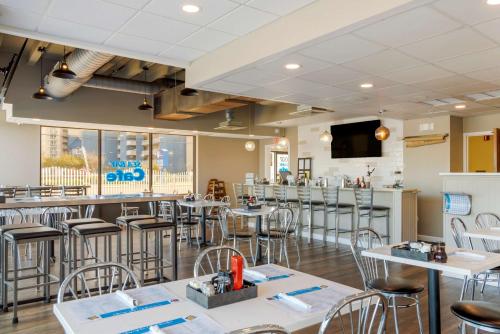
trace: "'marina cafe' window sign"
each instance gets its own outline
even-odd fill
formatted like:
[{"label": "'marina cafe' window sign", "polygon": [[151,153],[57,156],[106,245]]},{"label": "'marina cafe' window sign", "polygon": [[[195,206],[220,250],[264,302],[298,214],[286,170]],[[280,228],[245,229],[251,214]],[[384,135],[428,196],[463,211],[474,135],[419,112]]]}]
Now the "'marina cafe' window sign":
[{"label": "'marina cafe' window sign", "polygon": [[[125,161],[115,160],[108,163],[116,170],[107,173],[106,178],[107,182],[123,181],[127,182],[142,181],[145,179],[145,171],[141,167],[140,161],[136,160],[129,161]],[[125,169],[130,169],[127,171],[123,170]]]}]

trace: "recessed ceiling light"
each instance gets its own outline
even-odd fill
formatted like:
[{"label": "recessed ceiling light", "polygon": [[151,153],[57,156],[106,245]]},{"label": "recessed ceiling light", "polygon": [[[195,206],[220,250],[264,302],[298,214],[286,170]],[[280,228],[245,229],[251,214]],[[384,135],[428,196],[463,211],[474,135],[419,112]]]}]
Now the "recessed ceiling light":
[{"label": "recessed ceiling light", "polygon": [[374,85],[371,83],[363,83],[359,85],[361,86],[359,87],[364,88],[373,88]]},{"label": "recessed ceiling light", "polygon": [[285,68],[289,70],[295,70],[300,68],[301,66],[300,64],[294,63],[290,63],[285,65]]},{"label": "recessed ceiling light", "polygon": [[465,109],[466,107],[466,105],[464,104],[458,104],[453,107],[456,109]]},{"label": "recessed ceiling light", "polygon": [[186,4],[182,6],[182,10],[185,12],[190,13],[196,13],[200,11],[200,7],[196,5],[190,4]]},{"label": "recessed ceiling light", "polygon": [[490,5],[498,5],[500,4],[500,0],[487,0],[487,4]]}]

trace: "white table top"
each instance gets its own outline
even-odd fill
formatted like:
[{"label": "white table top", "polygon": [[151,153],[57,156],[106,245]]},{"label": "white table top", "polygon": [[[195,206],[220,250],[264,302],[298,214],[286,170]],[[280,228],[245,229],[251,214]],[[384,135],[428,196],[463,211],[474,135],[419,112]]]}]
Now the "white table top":
[{"label": "white table top", "polygon": [[260,209],[253,209],[249,210],[244,208],[238,208],[232,209],[232,212],[236,215],[246,216],[251,217],[261,216],[265,216],[269,215],[272,211],[276,209],[275,207],[265,206],[264,206]]},{"label": "white table top", "polygon": [[500,241],[500,228],[486,228],[484,229],[477,229],[469,231],[463,233],[463,236],[467,237],[485,239]]},{"label": "white table top", "polygon": [[[164,285],[168,290],[181,300],[180,302],[107,318],[101,318],[80,323],[71,318],[68,308],[69,303],[77,303],[81,300],[76,300],[54,305],[53,311],[67,333],[93,334],[100,333],[118,333],[147,326],[169,320],[174,318],[205,314],[223,326],[226,332],[251,326],[270,323],[280,325],[292,331],[308,327],[321,322],[327,311],[300,313],[269,301],[265,299],[274,296],[281,292],[288,292],[320,285],[337,288],[342,297],[361,292],[357,289],[290,269],[280,267],[280,269],[295,274],[288,278],[260,283],[258,287],[258,297],[253,299],[207,310],[186,298],[186,289],[189,279],[166,283]],[[109,295],[93,297],[96,302],[103,302]],[[338,301],[332,301],[332,305]]]},{"label": "white table top", "polygon": [[228,203],[220,201],[203,200],[187,201],[183,199],[177,201],[178,205],[188,207],[194,208],[207,207],[213,207],[226,206],[229,204]]},{"label": "white table top", "polygon": [[490,253],[484,251],[480,251],[447,247],[446,250],[448,257],[447,263],[440,263],[432,261],[422,261],[393,256],[391,254],[391,247],[395,245],[388,245],[381,247],[363,251],[361,255],[365,256],[393,262],[431,269],[439,270],[445,272],[463,276],[469,276],[480,273],[500,265],[500,254]]},{"label": "white table top", "polygon": [[91,205],[113,204],[120,203],[130,203],[151,202],[176,200],[183,197],[183,195],[166,194],[158,193],[154,193],[152,194],[128,194],[106,195],[69,196],[59,197],[61,196],[47,197],[12,198],[6,199],[6,203],[0,203],[0,209],[29,208],[51,207],[66,206]]}]

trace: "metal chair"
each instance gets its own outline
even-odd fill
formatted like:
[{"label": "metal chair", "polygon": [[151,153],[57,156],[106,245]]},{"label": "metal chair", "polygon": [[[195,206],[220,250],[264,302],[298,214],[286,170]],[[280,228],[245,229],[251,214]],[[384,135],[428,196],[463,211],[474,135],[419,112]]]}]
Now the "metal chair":
[{"label": "metal chair", "polygon": [[121,203],[121,212],[120,216],[140,215],[139,214],[139,207],[135,206],[128,206],[128,204],[126,203]]},{"label": "metal chair", "polygon": [[239,183],[233,183],[233,188],[234,196],[236,201],[236,205],[239,206],[243,205],[243,202],[245,197],[244,193],[244,189],[243,184]]},{"label": "metal chair", "polygon": [[[72,299],[80,299],[78,295],[83,298],[91,297],[94,295],[101,295],[128,288],[140,288],[141,285],[133,271],[126,266],[119,263],[111,262],[105,263],[91,264],[80,268],[72,273],[64,279],[58,291],[57,298],[57,304],[63,303],[66,296],[72,297]],[[80,282],[81,292],[74,288],[77,283]]]},{"label": "metal chair", "polygon": [[[395,333],[399,334],[397,309],[401,308],[416,307],[417,316],[419,327],[419,332],[423,334],[423,327],[420,312],[420,308],[419,293],[423,292],[424,288],[423,286],[411,280],[401,278],[389,275],[386,262],[378,260],[374,258],[362,256],[362,251],[367,249],[380,247],[383,246],[382,239],[374,230],[367,228],[363,228],[351,236],[351,248],[354,258],[362,277],[365,290],[376,290],[382,293],[389,301],[389,305],[393,310],[395,325]],[[405,303],[398,303],[400,301]]]},{"label": "metal chair", "polygon": [[[333,327],[339,330],[334,333],[348,333],[369,334],[375,329],[374,333],[381,334],[385,332],[388,310],[388,300],[381,292],[373,291],[367,291],[349,296],[331,308],[325,317],[320,327],[318,334],[322,334],[326,333],[327,329]],[[354,313],[356,310],[357,311],[357,318]],[[378,311],[381,304],[381,312]]]},{"label": "metal chair", "polygon": [[464,334],[467,332],[467,326],[474,328],[474,332],[477,333],[481,331],[492,333],[500,333],[500,309],[496,303],[481,301],[460,301],[451,305],[450,309],[453,314],[462,321],[461,325],[461,333]]},{"label": "metal chair", "polygon": [[130,225],[131,222],[143,219],[153,219],[156,217],[152,215],[135,215],[133,216],[121,216],[116,218],[115,223],[119,226],[126,231],[125,252],[126,260],[126,264],[130,266],[130,257],[131,253],[130,240],[131,229],[129,225]]},{"label": "metal chair", "polygon": [[252,261],[255,265],[256,260],[254,256],[252,247],[253,237],[253,232],[249,231],[248,229],[244,230],[237,230],[236,228],[237,218],[229,207],[219,207],[218,213],[219,221],[220,228],[222,233],[220,246],[223,246],[225,242],[232,242],[234,248],[239,249],[240,241],[245,241],[249,243],[249,248]]},{"label": "metal chair", "polygon": [[[240,255],[243,259],[243,264],[244,268],[248,268],[248,263],[243,253],[237,249],[233,247],[225,246],[216,246],[205,249],[198,256],[195,262],[193,271],[193,275],[196,280],[200,276],[218,273],[218,272],[222,270],[227,271],[231,270],[231,256],[235,254]],[[224,253],[226,253],[226,258],[224,262],[220,261],[223,257]],[[208,266],[208,269],[205,269],[205,266]],[[201,275],[199,274],[201,269]]]},{"label": "metal chair", "polygon": [[[354,230],[354,205],[339,202],[339,187],[338,186],[334,187],[321,187],[324,203],[324,224],[323,241],[326,242],[328,231],[335,231],[335,247],[338,248],[339,234],[342,233],[352,233]],[[343,215],[351,215],[351,229],[340,229],[340,217]],[[328,227],[328,217],[331,213],[335,215],[335,225],[332,229]]]},{"label": "metal chair", "polygon": [[[493,213],[478,213],[475,219],[476,228],[481,229],[486,229],[494,227],[499,229],[500,225],[500,217]],[[485,239],[481,239],[484,247],[487,252],[500,253],[500,242],[492,240]]]},{"label": "metal chair", "polygon": [[[256,236],[257,248],[259,244],[266,246],[266,252],[268,256],[268,263],[274,262],[274,258],[276,243],[279,242],[280,250],[280,254],[279,261],[281,262],[283,255],[287,263],[287,267],[290,268],[287,247],[287,242],[296,231],[297,219],[294,219],[295,216],[292,209],[288,207],[277,207],[267,218],[269,228],[265,230],[261,231],[261,233]],[[299,254],[298,244],[296,241],[297,251]],[[271,247],[273,256],[271,260]]]},{"label": "metal chair", "polygon": [[[301,229],[301,236],[304,228],[304,212],[308,210],[308,243],[312,242],[313,229],[320,229],[324,230],[324,225],[314,225],[314,213],[317,212],[323,211],[325,210],[323,201],[312,200],[312,192],[310,186],[297,186],[297,193],[299,201],[299,212]],[[328,221],[324,221],[325,226]]]},{"label": "metal chair", "polygon": [[265,204],[266,205],[271,205],[275,203],[276,199],[272,197],[267,197],[266,194],[266,185],[262,184],[255,184],[253,187],[253,193],[257,201],[257,203]]},{"label": "metal chair", "polygon": [[354,187],[355,201],[356,207],[358,214],[358,218],[356,230],[360,228],[360,223],[362,218],[367,218],[368,222],[367,228],[374,229],[374,219],[385,218],[386,228],[386,234],[381,237],[386,238],[388,243],[390,242],[390,208],[385,206],[374,205],[374,195],[373,188],[364,189],[358,186]]},{"label": "metal chair", "polygon": [[174,221],[174,206],[177,211],[177,222],[179,238],[178,247],[180,250],[181,246],[183,237],[187,240],[188,244],[191,244],[191,236],[194,229],[195,232],[197,245],[199,249],[200,247],[199,236],[200,224],[199,220],[191,215],[191,221],[189,218],[188,209],[179,205],[175,205],[170,202],[161,202],[161,217],[168,221]]},{"label": "metal chair", "polygon": [[280,326],[271,324],[266,324],[264,325],[259,325],[245,328],[229,332],[229,334],[288,334],[291,333],[284,328]]}]

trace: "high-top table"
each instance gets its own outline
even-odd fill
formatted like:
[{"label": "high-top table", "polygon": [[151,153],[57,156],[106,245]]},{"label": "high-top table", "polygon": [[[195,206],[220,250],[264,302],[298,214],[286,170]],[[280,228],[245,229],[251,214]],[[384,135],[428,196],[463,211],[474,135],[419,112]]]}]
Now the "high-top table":
[{"label": "high-top table", "polygon": [[[262,324],[274,324],[282,326],[291,332],[306,328],[321,323],[328,310],[305,312],[299,313],[281,305],[277,305],[267,299],[278,294],[314,287],[332,287],[338,297],[331,300],[331,307],[347,296],[361,292],[360,290],[338,283],[287,268],[271,265],[292,275],[282,279],[270,280],[258,284],[258,297],[248,300],[207,310],[186,298],[186,289],[189,279],[161,284],[168,292],[179,298],[179,302],[153,307],[146,307],[139,311],[119,314],[112,316],[85,321],[78,321],[71,310],[79,303],[84,303],[85,299],[69,301],[54,305],[53,311],[66,333],[71,334],[121,333],[134,330],[138,333],[147,332],[149,326],[175,319],[183,319],[190,315],[195,316],[206,315],[222,326],[225,332]],[[105,303],[110,300],[110,295],[107,294],[90,298],[97,303]],[[145,331],[138,330],[145,327]]]},{"label": "high-top table", "polygon": [[214,208],[212,207],[228,206],[229,204],[225,202],[220,201],[204,200],[200,200],[188,201],[184,199],[180,200],[177,200],[177,204],[188,208],[188,221],[191,221],[192,213],[192,209],[197,208],[201,209],[201,214],[200,221],[202,225],[202,232],[200,245],[207,245],[206,236],[206,208],[209,207]]},{"label": "high-top table", "polygon": [[382,260],[426,268],[428,275],[428,303],[429,325],[429,333],[433,334],[437,334],[441,333],[440,301],[439,272],[441,271],[461,276],[466,280],[473,275],[480,273],[500,265],[500,254],[458,248],[446,247],[446,251],[448,258],[447,263],[441,263],[433,261],[422,261],[399,257],[391,255],[391,247],[395,245],[388,245],[382,247],[366,250],[361,255]]}]

